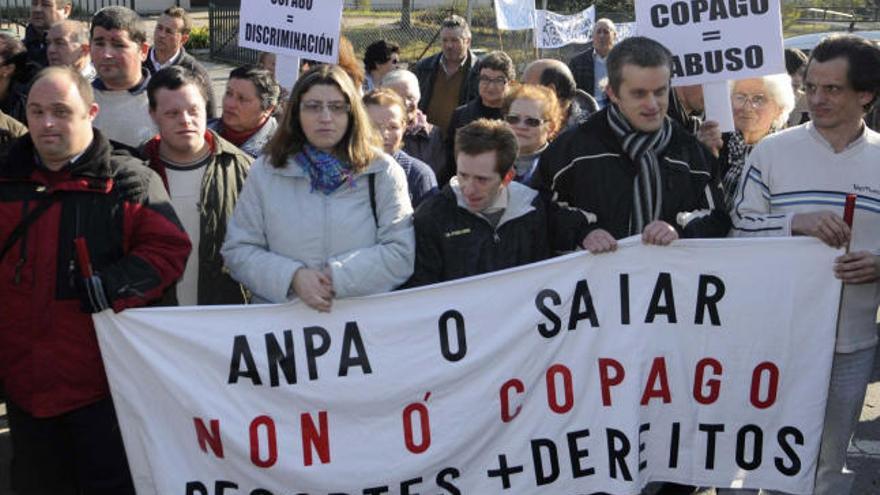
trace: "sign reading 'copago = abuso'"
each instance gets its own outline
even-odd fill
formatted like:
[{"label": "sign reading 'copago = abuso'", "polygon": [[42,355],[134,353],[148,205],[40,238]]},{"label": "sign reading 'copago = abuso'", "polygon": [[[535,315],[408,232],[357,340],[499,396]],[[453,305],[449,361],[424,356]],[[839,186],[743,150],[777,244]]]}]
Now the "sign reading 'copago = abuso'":
[{"label": "sign reading 'copago = abuso'", "polygon": [[635,4],[638,35],[656,39],[673,52],[673,85],[700,84],[728,80],[735,80],[785,72],[781,17],[781,2],[777,0],[637,0]]},{"label": "sign reading 'copago = abuso'", "polygon": [[138,495],[281,495],[482,494],[637,493],[650,480],[665,480],[704,486],[760,487],[795,494],[812,493],[834,338],[839,285],[830,269],[837,252],[813,239],[683,241],[663,248],[627,241],[614,253],[595,256],[580,254],[449,284],[370,297],[335,301],[331,314],[320,314],[300,304],[146,309],[95,315],[96,327]]},{"label": "sign reading 'copago = abuso'", "polygon": [[330,63],[337,63],[341,22],[344,0],[249,0],[242,3],[239,20],[239,46]]}]

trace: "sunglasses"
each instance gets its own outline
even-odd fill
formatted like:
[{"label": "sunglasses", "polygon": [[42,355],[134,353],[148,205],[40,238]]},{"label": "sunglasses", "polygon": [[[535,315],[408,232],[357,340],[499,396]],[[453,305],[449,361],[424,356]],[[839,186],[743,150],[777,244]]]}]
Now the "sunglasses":
[{"label": "sunglasses", "polygon": [[531,117],[524,117],[524,118],[514,114],[509,115],[505,116],[505,121],[509,124],[513,126],[520,124],[522,121],[526,126],[534,128],[540,127],[545,121],[537,118]]}]

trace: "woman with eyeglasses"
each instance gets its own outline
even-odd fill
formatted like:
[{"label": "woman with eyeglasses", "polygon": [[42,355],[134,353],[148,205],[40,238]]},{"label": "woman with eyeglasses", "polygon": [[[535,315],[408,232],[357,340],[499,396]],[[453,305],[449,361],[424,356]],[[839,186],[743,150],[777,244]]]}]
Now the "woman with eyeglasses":
[{"label": "woman with eyeglasses", "polygon": [[364,94],[376,88],[382,83],[383,77],[398,66],[399,62],[399,53],[400,49],[397,44],[390,43],[383,39],[375,42],[371,44],[366,48],[363,60],[366,73],[363,88]]},{"label": "woman with eyeglasses", "polygon": [[703,123],[698,133],[698,138],[711,149],[719,159],[720,170],[727,209],[731,208],[735,200],[736,191],[746,159],[753,148],[760,140],[785,126],[789,115],[795,104],[795,97],[792,89],[790,76],[786,74],[776,74],[758,78],[744,79],[730,83],[735,132],[722,134],[716,122],[710,121]]},{"label": "woman with eyeglasses", "polygon": [[322,65],[303,75],[294,86],[280,126],[267,147],[266,153],[253,164],[228,227],[226,240],[221,252],[233,277],[252,291],[255,302],[278,303],[298,299],[318,311],[330,312],[333,299],[386,292],[403,283],[413,272],[414,240],[410,202],[404,170],[377,147],[376,135],[351,79],[338,66]]},{"label": "woman with eyeglasses", "polygon": [[516,172],[515,181],[528,185],[537,166],[541,154],[560,130],[563,120],[562,112],[555,93],[548,87],[527,84],[515,88],[505,97],[502,109],[504,119],[515,133],[519,146],[519,153],[514,165]]}]

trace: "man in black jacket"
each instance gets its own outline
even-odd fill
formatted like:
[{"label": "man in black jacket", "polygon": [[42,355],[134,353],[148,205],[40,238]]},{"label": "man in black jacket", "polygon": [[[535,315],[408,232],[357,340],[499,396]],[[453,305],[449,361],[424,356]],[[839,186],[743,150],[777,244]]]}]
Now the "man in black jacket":
[{"label": "man in black jacket", "polygon": [[29,22],[26,28],[24,42],[27,52],[27,59],[39,67],[48,67],[46,36],[50,27],[54,24],[68,18],[72,10],[72,0],[32,0],[31,5]]},{"label": "man in black jacket", "polygon": [[587,50],[573,57],[569,62],[569,66],[573,74],[578,88],[586,92],[595,98],[601,109],[607,102],[603,89],[603,81],[607,74],[607,67],[606,60],[617,39],[617,33],[615,25],[610,19],[602,18],[595,22],[592,33],[592,42],[587,46]]},{"label": "man in black jacket", "polygon": [[563,217],[577,222],[556,222],[552,229],[555,236],[569,242],[578,242],[591,252],[604,252],[616,249],[616,239],[639,234],[645,243],[665,245],[680,237],[718,237],[726,235],[731,222],[723,208],[722,194],[717,178],[713,176],[710,153],[695,138],[666,116],[670,89],[671,55],[661,44],[643,37],[634,37],[623,41],[610,52],[608,61],[610,105],[588,121],[560,136],[542,156],[532,185],[551,194],[557,208],[574,209],[583,215]]},{"label": "man in black jacket", "polygon": [[518,152],[517,140],[512,130],[504,122],[480,119],[458,130],[455,151],[459,166],[457,174],[440,193],[426,200],[415,213],[416,252],[415,269],[408,286],[420,286],[508,268],[541,260],[550,256],[545,208],[536,191],[512,181],[514,174],[513,164]]}]

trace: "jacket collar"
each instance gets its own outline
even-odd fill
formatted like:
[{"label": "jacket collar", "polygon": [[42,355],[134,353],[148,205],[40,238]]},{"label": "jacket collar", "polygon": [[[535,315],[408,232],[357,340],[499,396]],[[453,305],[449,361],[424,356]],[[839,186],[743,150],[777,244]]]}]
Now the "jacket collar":
[{"label": "jacket collar", "polygon": [[[263,159],[267,161],[267,163],[273,174],[290,177],[299,177],[309,179],[309,175],[297,162],[295,157],[298,152],[288,156],[284,168],[275,168],[270,162],[270,158],[268,154],[263,155]],[[377,173],[382,167],[383,160],[379,159],[374,159],[366,169],[354,176],[355,180],[360,176],[372,173]],[[375,153],[379,156],[386,156],[383,151],[378,148],[374,148]]]},{"label": "jacket collar", "polygon": [[[505,223],[523,216],[534,210],[533,202],[538,195],[537,191],[519,183],[511,181],[506,187],[507,195],[507,204],[503,213],[496,227],[496,230]],[[481,215],[473,212],[467,208],[461,195],[456,176],[450,180],[448,187],[444,189],[448,197],[455,202],[458,207],[470,214],[482,219],[486,219]]]},{"label": "jacket collar", "polygon": [[[94,136],[92,142],[70,167],[70,175],[98,179],[107,179],[111,177],[110,159],[112,148],[109,142],[98,130],[93,128]],[[5,166],[0,169],[0,177],[19,179],[26,179],[36,170],[37,166],[38,155],[29,133],[16,141],[9,153]]]}]

